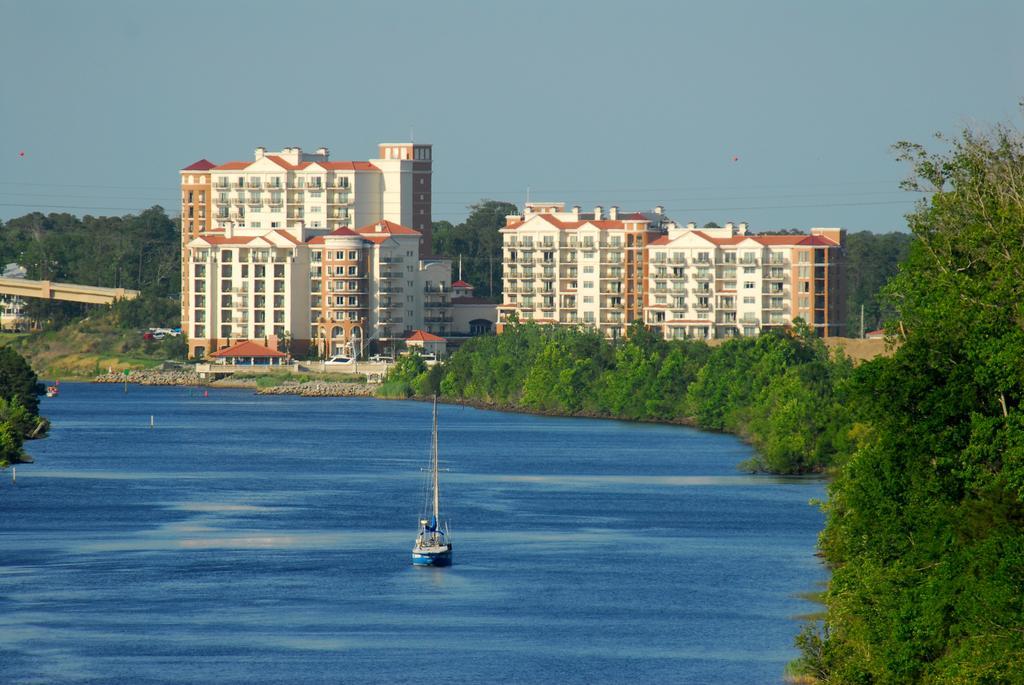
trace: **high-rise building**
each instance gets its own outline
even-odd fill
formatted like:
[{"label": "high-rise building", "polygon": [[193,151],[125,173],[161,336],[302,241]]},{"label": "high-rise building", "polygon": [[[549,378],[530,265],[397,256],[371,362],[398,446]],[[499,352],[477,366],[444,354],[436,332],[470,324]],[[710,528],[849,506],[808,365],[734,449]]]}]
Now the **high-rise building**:
[{"label": "high-rise building", "polygon": [[616,206],[605,213],[602,207],[596,207],[592,213],[583,213],[577,205],[567,212],[563,203],[527,203],[523,214],[508,216],[503,230],[503,263],[504,299],[499,308],[499,329],[514,315],[521,321],[544,323],[583,324],[596,328],[609,338],[621,337],[632,320],[643,318],[645,262],[647,244],[664,233],[666,219],[659,208],[650,213],[636,212],[621,216]]},{"label": "high-rise building", "polygon": [[845,304],[842,274],[845,231],[837,228],[812,228],[809,234],[747,235],[746,224],[700,229],[690,224],[684,227],[670,226],[666,234],[651,243],[648,249],[646,325],[661,331],[665,338],[716,338],[757,335],[767,329],[792,325],[794,319],[801,318],[820,336],[843,335]]},{"label": "high-rise building", "polygon": [[182,322],[192,356],[208,354],[243,339],[267,339],[300,355],[312,345],[325,354],[365,352],[370,349],[389,350],[410,331],[420,329],[443,335],[448,332],[451,272],[451,261],[430,259],[432,146],[412,143],[380,145],[380,159],[365,161],[331,161],[326,147],[307,154],[295,146],[276,153],[257,147],[253,162],[229,162],[217,166],[203,159],[182,170]]},{"label": "high-rise building", "polygon": [[662,209],[622,214],[614,206],[606,214],[600,206],[585,215],[577,206],[566,212],[562,203],[528,203],[523,214],[508,216],[503,231],[504,300],[499,309],[499,329],[512,318],[541,323],[581,324],[594,327],[610,338],[620,337],[631,322],[639,319],[668,338],[715,338],[757,334],[769,328],[789,325],[799,316],[820,335],[841,335],[845,302],[841,276],[845,230],[816,228],[803,235],[747,235],[747,224],[701,229],[692,224],[681,227],[666,218]]}]

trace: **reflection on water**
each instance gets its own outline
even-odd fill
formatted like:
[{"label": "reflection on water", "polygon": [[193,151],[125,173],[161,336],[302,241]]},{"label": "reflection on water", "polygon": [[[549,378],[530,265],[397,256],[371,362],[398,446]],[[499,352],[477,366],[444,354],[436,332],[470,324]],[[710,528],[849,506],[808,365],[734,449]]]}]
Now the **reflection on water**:
[{"label": "reflection on water", "polygon": [[748,447],[733,438],[676,427],[499,414],[458,407],[441,407],[441,447],[448,470],[442,477],[442,508],[453,524],[455,565],[448,569],[413,568],[409,558],[422,498],[422,472],[429,449],[430,407],[420,403],[254,396],[244,391],[215,391],[207,399],[175,388],[130,388],[65,384],[57,400],[44,400],[43,410],[55,423],[51,438],[28,445],[38,463],[19,469],[18,485],[0,484],[0,511],[7,521],[0,538],[0,670],[3,683],[323,682],[396,683],[422,679],[423,655],[442,653],[446,680],[452,683],[533,682],[778,683],[798,626],[789,617],[816,609],[795,595],[826,577],[812,553],[822,517],[807,501],[824,495],[821,481],[740,475],[734,465],[751,455]]}]

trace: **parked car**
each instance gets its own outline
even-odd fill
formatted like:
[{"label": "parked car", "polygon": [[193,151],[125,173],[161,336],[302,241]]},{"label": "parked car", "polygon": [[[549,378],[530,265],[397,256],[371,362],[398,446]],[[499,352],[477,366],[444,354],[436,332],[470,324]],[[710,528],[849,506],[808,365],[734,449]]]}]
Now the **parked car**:
[{"label": "parked car", "polygon": [[389,364],[394,362],[394,358],[390,356],[386,355],[381,355],[373,355],[369,357],[369,362],[382,363]]},{"label": "parked car", "polygon": [[324,361],[324,364],[328,366],[338,366],[355,365],[355,359],[345,356],[337,355]]}]

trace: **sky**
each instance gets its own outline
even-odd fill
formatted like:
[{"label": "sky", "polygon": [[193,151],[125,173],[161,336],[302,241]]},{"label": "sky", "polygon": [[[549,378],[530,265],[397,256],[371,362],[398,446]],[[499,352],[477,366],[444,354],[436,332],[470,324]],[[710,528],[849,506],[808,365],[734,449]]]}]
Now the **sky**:
[{"label": "sky", "polygon": [[427,2],[201,1],[151,2],[0,0],[0,220],[34,211],[121,216],[159,203],[175,215],[179,210],[178,170],[202,157],[212,161],[251,160],[255,147],[329,147],[332,159],[370,160],[381,141],[433,143],[434,220],[461,221],[470,205],[486,197],[522,204],[528,199],[637,210],[661,205],[678,222],[749,222],[751,230],[832,226],[880,232],[906,229],[904,216],[919,198],[898,188],[908,169],[895,160],[890,145],[905,139],[941,149],[932,135],[1005,123],[1020,128],[1024,80],[1024,3],[1018,1],[712,2],[585,1]]}]

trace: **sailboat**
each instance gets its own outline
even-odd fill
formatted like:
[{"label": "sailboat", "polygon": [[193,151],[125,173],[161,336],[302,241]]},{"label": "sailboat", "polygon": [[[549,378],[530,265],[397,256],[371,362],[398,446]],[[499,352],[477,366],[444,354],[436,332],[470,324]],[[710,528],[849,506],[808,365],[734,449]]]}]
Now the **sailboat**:
[{"label": "sailboat", "polygon": [[437,398],[435,394],[433,405],[433,425],[431,450],[432,494],[432,511],[428,517],[429,500],[424,505],[424,512],[419,521],[419,530],[412,552],[412,564],[419,566],[450,566],[452,562],[452,548],[447,523],[442,524],[439,511],[439,470],[437,416]]}]

